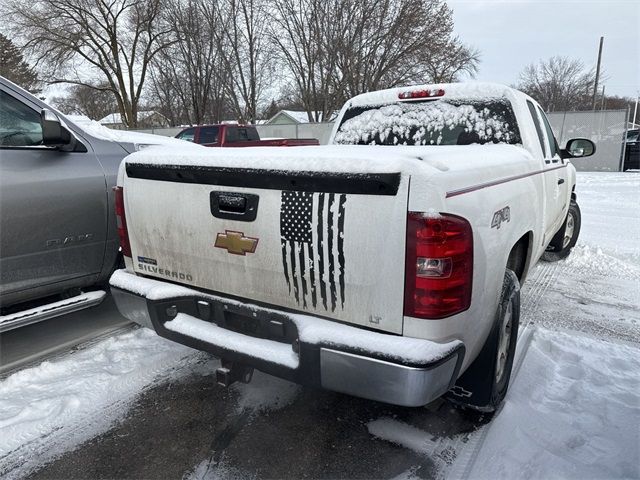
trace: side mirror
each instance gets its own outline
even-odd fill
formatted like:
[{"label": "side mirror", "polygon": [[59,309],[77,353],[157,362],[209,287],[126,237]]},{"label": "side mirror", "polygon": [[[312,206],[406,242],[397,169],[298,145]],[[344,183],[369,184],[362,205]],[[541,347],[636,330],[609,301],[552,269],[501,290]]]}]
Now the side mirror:
[{"label": "side mirror", "polygon": [[591,140],[582,138],[578,138],[576,139],[572,139],[567,142],[566,147],[562,152],[562,158],[579,158],[586,157],[590,156],[594,154],[596,150],[596,146]]},{"label": "side mirror", "polygon": [[60,119],[58,117],[52,110],[46,109],[41,110],[41,123],[43,139],[42,144],[49,146],[57,146],[68,145],[71,141],[71,136],[69,131],[61,125]]}]

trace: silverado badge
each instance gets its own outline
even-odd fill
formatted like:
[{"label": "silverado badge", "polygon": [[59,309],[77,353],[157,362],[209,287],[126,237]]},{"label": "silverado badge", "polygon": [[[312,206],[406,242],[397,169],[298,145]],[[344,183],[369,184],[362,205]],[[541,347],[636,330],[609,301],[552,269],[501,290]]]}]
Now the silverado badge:
[{"label": "silverado badge", "polygon": [[248,253],[254,253],[258,243],[258,238],[245,237],[243,232],[225,230],[225,233],[218,233],[216,239],[214,246],[220,248],[226,249],[228,253],[245,256]]}]

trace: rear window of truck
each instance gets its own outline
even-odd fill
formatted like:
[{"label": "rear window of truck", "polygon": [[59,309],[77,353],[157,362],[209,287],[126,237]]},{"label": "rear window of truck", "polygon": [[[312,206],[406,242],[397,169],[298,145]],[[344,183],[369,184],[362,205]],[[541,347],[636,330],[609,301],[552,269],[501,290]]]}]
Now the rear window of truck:
[{"label": "rear window of truck", "polygon": [[225,141],[228,143],[242,142],[249,141],[259,141],[260,139],[256,129],[248,127],[226,127]]},{"label": "rear window of truck", "polygon": [[481,100],[440,100],[402,102],[380,105],[352,107],[346,111],[335,137],[335,142],[339,144],[380,145],[461,145],[497,143],[522,144],[519,130],[511,104],[507,99]]}]

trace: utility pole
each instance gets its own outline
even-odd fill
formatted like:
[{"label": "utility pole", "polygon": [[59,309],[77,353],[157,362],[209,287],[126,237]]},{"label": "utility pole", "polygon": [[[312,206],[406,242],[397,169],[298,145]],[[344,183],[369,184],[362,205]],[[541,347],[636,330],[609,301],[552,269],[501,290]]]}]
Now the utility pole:
[{"label": "utility pole", "polygon": [[599,75],[600,77],[601,61],[602,53],[604,37],[601,35],[599,45],[599,50],[597,64],[595,82],[593,93],[592,108],[595,112],[598,89]]},{"label": "utility pole", "polygon": [[605,86],[607,85],[603,85],[602,88],[601,105],[601,111],[604,110],[605,100]]},{"label": "utility pole", "polygon": [[635,104],[633,118],[632,125],[633,123],[633,128],[635,128],[636,118],[636,116],[638,108],[639,99],[640,95],[640,91],[637,91]]}]

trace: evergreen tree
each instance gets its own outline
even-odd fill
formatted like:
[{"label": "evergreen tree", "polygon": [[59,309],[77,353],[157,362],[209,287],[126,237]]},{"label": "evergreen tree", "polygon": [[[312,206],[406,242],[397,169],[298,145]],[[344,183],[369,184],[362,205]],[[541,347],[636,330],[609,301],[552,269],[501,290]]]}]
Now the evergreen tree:
[{"label": "evergreen tree", "polygon": [[38,80],[37,75],[34,70],[24,59],[22,54],[17,46],[8,38],[4,35],[0,33],[0,75],[22,87],[32,92],[38,92]]}]

